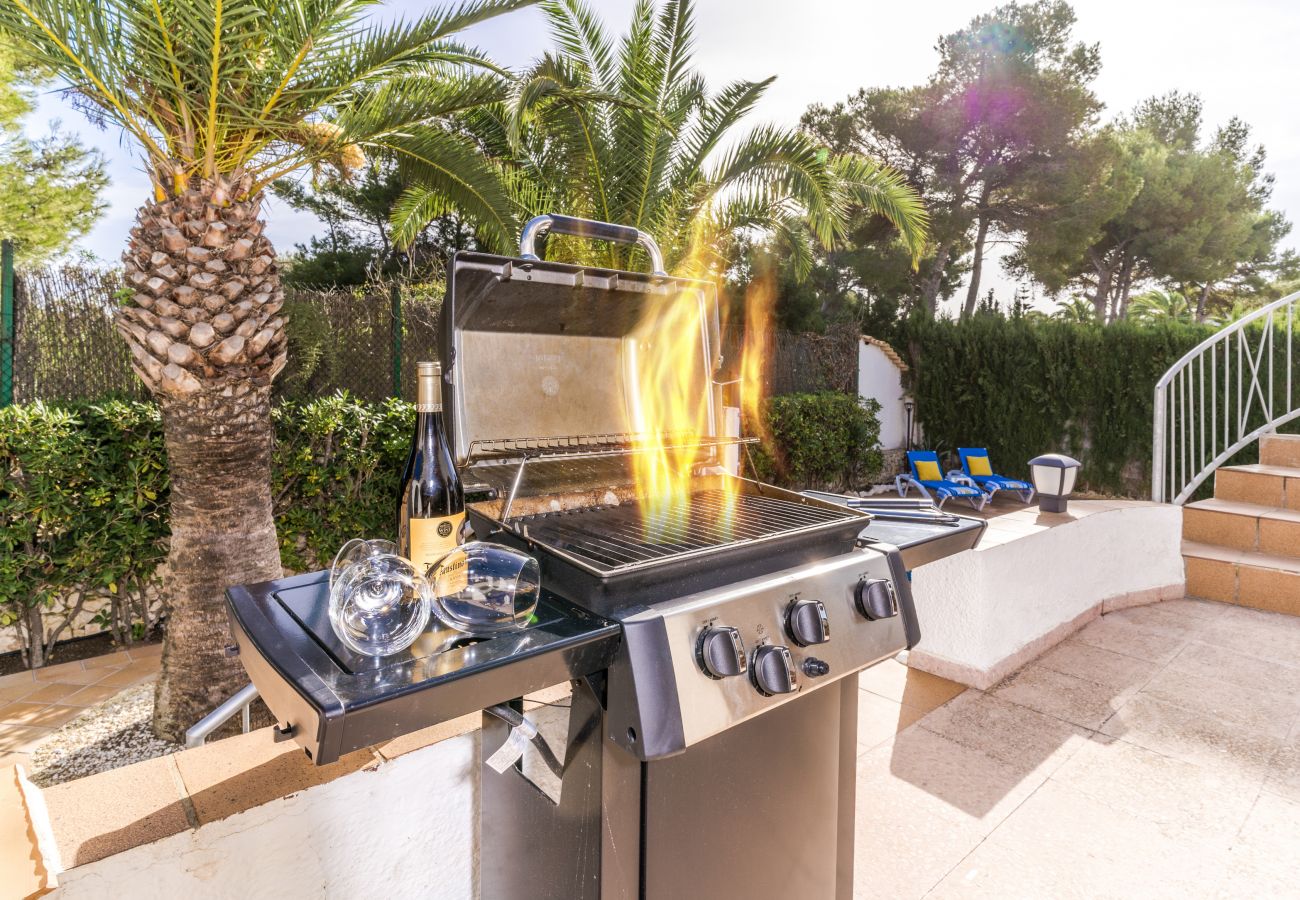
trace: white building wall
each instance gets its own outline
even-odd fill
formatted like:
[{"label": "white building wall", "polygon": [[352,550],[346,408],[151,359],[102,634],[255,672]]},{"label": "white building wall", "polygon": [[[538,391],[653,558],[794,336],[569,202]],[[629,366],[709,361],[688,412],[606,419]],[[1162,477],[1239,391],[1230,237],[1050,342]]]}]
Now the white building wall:
[{"label": "white building wall", "polygon": [[881,427],[880,439],[882,448],[887,450],[905,447],[906,415],[902,400],[904,393],[902,373],[897,366],[879,347],[864,340],[859,342],[858,391],[860,397],[878,400],[881,405],[879,416]]}]

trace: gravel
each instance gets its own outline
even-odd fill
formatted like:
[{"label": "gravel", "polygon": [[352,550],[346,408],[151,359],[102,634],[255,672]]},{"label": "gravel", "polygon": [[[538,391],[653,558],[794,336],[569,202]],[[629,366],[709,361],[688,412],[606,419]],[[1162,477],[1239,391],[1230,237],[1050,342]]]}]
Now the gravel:
[{"label": "gravel", "polygon": [[158,739],[151,730],[155,684],[150,681],[133,687],[94,707],[67,723],[39,745],[32,754],[30,764],[31,780],[42,788],[172,753],[182,749],[181,745]]}]

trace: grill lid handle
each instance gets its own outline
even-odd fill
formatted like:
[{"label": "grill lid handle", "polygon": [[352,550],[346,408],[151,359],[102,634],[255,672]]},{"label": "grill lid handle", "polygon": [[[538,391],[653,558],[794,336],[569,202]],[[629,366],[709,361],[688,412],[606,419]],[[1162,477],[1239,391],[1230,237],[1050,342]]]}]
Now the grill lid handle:
[{"label": "grill lid handle", "polygon": [[640,244],[650,257],[653,275],[666,275],[662,254],[655,240],[648,234],[630,226],[553,214],[543,214],[530,219],[522,230],[520,240],[520,256],[525,259],[540,260],[535,251],[536,238],[547,232],[630,245]]}]

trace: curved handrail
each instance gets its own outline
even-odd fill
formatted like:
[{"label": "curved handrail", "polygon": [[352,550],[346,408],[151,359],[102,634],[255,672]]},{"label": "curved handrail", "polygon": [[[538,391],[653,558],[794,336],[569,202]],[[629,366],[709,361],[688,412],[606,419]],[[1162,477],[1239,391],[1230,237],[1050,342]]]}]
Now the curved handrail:
[{"label": "curved handrail", "polygon": [[[1300,416],[1295,389],[1295,358],[1293,347],[1300,295],[1298,291],[1269,304],[1228,325],[1187,352],[1162,375],[1154,390],[1152,496],[1158,502],[1184,503],[1224,461],[1262,435]],[[1249,328],[1262,323],[1258,343],[1252,347],[1247,338]],[[1278,331],[1282,331],[1285,362],[1278,367]],[[1285,319],[1279,323],[1279,312],[1285,310]]]}]

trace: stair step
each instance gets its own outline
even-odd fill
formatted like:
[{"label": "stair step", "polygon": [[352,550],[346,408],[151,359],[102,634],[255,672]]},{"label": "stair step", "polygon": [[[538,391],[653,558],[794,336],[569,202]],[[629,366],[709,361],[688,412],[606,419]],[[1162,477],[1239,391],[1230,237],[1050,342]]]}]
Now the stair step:
[{"label": "stair step", "polygon": [[1244,551],[1257,551],[1281,556],[1300,557],[1300,510],[1282,508],[1219,498],[1213,498],[1188,504],[1184,507],[1183,522],[1183,536],[1186,540]]},{"label": "stair step", "polygon": [[1190,596],[1300,616],[1300,559],[1256,551],[1240,551],[1194,541],[1184,541],[1182,547],[1186,571],[1186,592]]},{"label": "stair step", "polygon": [[1300,510],[1300,467],[1259,464],[1221,467],[1215,474],[1214,496],[1218,499],[1231,500],[1273,507],[1280,507]]},{"label": "stair step", "polygon": [[1265,464],[1300,467],[1300,435],[1266,435],[1260,438],[1260,461]]}]

